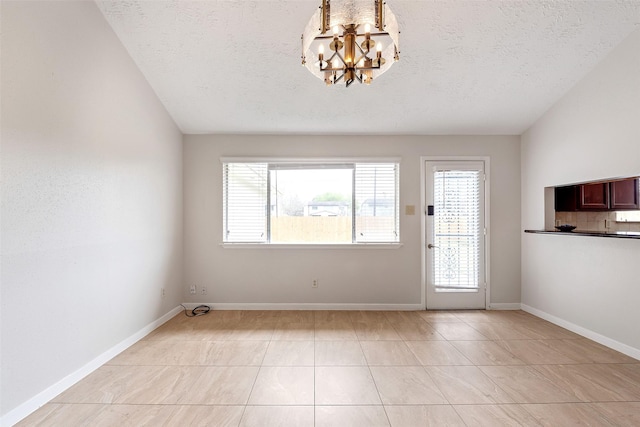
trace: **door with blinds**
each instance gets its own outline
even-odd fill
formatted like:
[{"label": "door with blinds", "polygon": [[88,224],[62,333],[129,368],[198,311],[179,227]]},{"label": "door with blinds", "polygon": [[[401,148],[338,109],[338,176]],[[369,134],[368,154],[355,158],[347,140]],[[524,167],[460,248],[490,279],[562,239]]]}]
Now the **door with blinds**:
[{"label": "door with blinds", "polygon": [[427,161],[425,166],[427,215],[426,220],[426,305],[427,309],[486,309],[485,250],[485,182],[484,161]]}]

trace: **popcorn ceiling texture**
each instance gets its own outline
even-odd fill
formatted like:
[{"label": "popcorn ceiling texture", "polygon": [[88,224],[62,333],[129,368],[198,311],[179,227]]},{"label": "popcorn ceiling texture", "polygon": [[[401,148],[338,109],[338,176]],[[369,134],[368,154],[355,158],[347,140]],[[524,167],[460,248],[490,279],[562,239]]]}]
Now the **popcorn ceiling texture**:
[{"label": "popcorn ceiling texture", "polygon": [[319,1],[112,1],[97,1],[100,9],[182,131],[186,133],[479,134],[521,134],[640,24],[640,0],[624,1],[413,1],[389,0],[389,6],[399,19],[401,60],[370,86],[327,87],[300,65],[300,35],[309,19],[319,6]]}]

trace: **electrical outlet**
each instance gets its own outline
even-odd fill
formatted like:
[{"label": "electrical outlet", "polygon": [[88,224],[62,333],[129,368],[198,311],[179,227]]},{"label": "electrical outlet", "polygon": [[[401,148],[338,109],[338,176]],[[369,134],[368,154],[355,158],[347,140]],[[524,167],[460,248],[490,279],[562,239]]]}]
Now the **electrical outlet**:
[{"label": "electrical outlet", "polygon": [[317,279],[313,279],[312,284],[312,288],[317,288],[318,286],[318,281]]},{"label": "electrical outlet", "polygon": [[207,295],[207,291],[206,287],[202,286],[204,287],[201,287],[201,294],[203,295]]},{"label": "electrical outlet", "polygon": [[190,294],[194,295],[195,293],[196,295],[196,287],[195,285],[191,285],[190,288]]},{"label": "electrical outlet", "polygon": [[161,288],[161,297],[164,298],[165,296],[165,289],[163,288]]}]

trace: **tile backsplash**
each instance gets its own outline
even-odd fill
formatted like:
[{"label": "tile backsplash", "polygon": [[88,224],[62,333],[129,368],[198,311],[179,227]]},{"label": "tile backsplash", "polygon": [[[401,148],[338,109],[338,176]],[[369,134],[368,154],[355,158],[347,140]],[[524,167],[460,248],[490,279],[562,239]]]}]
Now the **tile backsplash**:
[{"label": "tile backsplash", "polygon": [[608,231],[612,232],[623,231],[635,231],[640,232],[640,223],[636,222],[616,222],[616,211],[608,212],[556,212],[555,215],[556,224],[569,224],[577,226],[577,230],[588,231]]}]

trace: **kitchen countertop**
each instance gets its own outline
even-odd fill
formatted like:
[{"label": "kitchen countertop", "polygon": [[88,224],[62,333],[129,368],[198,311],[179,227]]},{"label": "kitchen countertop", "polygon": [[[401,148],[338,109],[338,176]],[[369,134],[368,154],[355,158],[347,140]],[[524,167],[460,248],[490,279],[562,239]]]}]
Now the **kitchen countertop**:
[{"label": "kitchen countertop", "polygon": [[525,233],[547,234],[562,235],[585,236],[597,237],[618,238],[623,238],[640,239],[640,232],[625,231],[613,232],[588,231],[574,230],[570,232],[566,232],[555,230],[524,230]]}]

